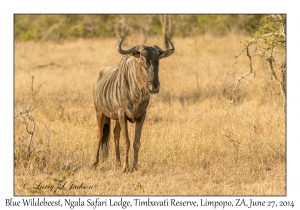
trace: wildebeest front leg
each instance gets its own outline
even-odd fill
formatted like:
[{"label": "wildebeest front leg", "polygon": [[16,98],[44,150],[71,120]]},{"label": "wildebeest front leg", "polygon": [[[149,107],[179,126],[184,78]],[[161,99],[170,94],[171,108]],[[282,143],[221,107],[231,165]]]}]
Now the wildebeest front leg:
[{"label": "wildebeest front leg", "polygon": [[119,144],[120,134],[121,128],[118,120],[117,119],[116,124],[113,131],[114,133],[114,140],[115,144],[116,156],[117,164],[120,164],[120,157]]},{"label": "wildebeest front leg", "polygon": [[133,145],[134,149],[134,159],[133,166],[131,171],[132,171],[136,168],[137,170],[138,158],[138,153],[140,145],[140,138],[143,124],[146,116],[146,112],[145,112],[136,120],[135,131],[135,136]]},{"label": "wildebeest front leg", "polygon": [[125,142],[124,157],[124,162],[122,171],[125,172],[129,170],[128,165],[128,152],[130,147],[130,143],[128,133],[127,123],[127,119],[126,115],[124,111],[118,111],[118,117],[120,125],[122,137],[123,138]]},{"label": "wildebeest front leg", "polygon": [[96,116],[98,125],[97,138],[98,142],[97,146],[97,150],[94,164],[93,165],[95,168],[98,165],[99,161],[99,156],[100,150],[102,143],[103,132],[103,128],[105,121],[106,117],[101,111],[96,109]]}]

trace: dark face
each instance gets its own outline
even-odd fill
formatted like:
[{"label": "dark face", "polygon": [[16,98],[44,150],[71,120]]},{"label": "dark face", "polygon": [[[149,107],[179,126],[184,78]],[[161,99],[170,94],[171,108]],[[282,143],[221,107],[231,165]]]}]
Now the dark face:
[{"label": "dark face", "polygon": [[158,73],[159,71],[159,55],[155,48],[151,47],[145,47],[143,51],[141,51],[140,56],[140,60],[142,65],[145,69],[147,74],[148,81],[147,86],[151,94],[154,94],[159,92],[159,89],[160,85]]},{"label": "dark face", "polygon": [[159,69],[159,59],[164,58],[169,56],[173,53],[175,49],[173,44],[167,37],[166,39],[169,44],[171,48],[172,49],[165,50],[165,51],[155,45],[152,46],[154,47],[150,47],[142,45],[137,45],[127,50],[122,49],[122,43],[124,39],[124,37],[119,43],[117,47],[118,52],[123,55],[128,55],[133,56],[138,59],[138,62],[142,65],[143,69],[145,69],[147,76],[147,89],[148,87],[150,93],[154,94],[159,92],[159,89],[160,85],[158,73]]}]

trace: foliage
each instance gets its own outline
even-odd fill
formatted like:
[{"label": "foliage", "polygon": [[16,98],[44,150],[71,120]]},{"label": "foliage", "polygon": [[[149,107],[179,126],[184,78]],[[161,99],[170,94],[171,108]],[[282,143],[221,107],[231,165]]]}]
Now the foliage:
[{"label": "foliage", "polygon": [[[234,85],[233,95],[239,83],[246,76],[251,73],[256,75],[255,71],[252,66],[252,59],[256,56],[260,58],[262,62],[266,62],[269,68],[269,72],[272,80],[274,80],[279,84],[283,100],[283,107],[286,112],[286,15],[276,14],[278,15],[265,15],[262,20],[262,23],[250,40],[245,40],[244,47],[241,53],[235,57],[239,57],[242,53],[242,52],[246,51],[249,59],[250,65],[250,70],[239,77],[237,77],[237,80]],[[250,52],[249,48],[254,48],[254,53],[252,56]]]},{"label": "foliage", "polygon": [[113,27],[110,21],[109,15],[15,15],[15,38],[23,41],[32,40],[30,39],[39,40],[52,40],[56,41],[61,39],[82,37],[86,38],[91,37],[105,36],[113,32]]},{"label": "foliage", "polygon": [[[148,14],[142,15],[114,15],[110,14],[92,15],[87,15],[83,14],[77,15],[73,14],[61,15],[54,14],[32,15],[17,14],[14,18],[14,31],[15,39],[23,41],[32,40],[51,40],[56,41],[69,38],[78,38],[105,37],[120,36],[120,34],[129,35],[134,35],[139,34],[148,36],[147,26],[149,28],[149,35],[154,36],[163,34],[162,30],[161,15],[152,15]],[[181,37],[200,35],[208,32],[217,35],[225,35],[230,32],[233,31],[244,33],[249,33],[254,31],[257,24],[260,22],[262,15],[201,15],[167,15],[172,21],[171,27],[173,35]]]}]

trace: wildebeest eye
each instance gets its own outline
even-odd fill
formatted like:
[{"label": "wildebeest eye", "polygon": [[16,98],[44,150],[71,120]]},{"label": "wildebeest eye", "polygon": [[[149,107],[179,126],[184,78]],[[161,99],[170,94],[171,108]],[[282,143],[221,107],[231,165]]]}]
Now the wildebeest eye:
[{"label": "wildebeest eye", "polygon": [[140,57],[140,53],[138,52],[137,52],[133,54],[134,57],[139,58]]}]

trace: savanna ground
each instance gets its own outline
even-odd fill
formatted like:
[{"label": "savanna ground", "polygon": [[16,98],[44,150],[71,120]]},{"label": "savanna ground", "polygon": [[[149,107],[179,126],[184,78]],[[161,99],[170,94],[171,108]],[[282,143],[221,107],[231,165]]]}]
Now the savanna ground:
[{"label": "savanna ground", "polygon": [[[100,164],[95,171],[92,167],[96,151],[96,132],[97,128],[92,96],[93,84],[100,69],[105,66],[119,63],[122,56],[116,51],[117,39],[97,39],[65,41],[60,43],[44,42],[15,42],[15,68],[14,95],[15,115],[14,142],[14,195],[286,195],[286,120],[279,88],[270,78],[266,64],[256,61],[253,66],[256,71],[256,78],[251,75],[241,82],[235,95],[236,102],[230,106],[229,100],[231,99],[230,85],[237,78],[228,72],[235,72],[240,75],[249,70],[249,61],[246,55],[240,56],[237,64],[233,65],[236,61],[235,56],[241,51],[242,43],[247,37],[242,35],[232,34],[225,37],[215,37],[208,35],[190,38],[174,38],[175,54],[160,61],[160,93],[152,97],[142,132],[138,171],[131,173],[121,173],[120,168],[116,167],[114,146],[111,134],[110,141],[110,153],[106,162]],[[71,183],[92,187],[87,189],[51,190],[50,185],[57,189],[58,183],[66,183],[65,188],[69,187]],[[139,43],[139,39],[128,38],[123,48],[128,48]],[[146,45],[157,44],[163,48],[163,39],[149,38]],[[35,126],[28,158],[28,151],[33,118]],[[27,114],[16,114],[30,107],[35,108]],[[131,143],[133,135],[133,125],[129,123]],[[133,150],[130,146],[130,165],[132,164]]]}]

